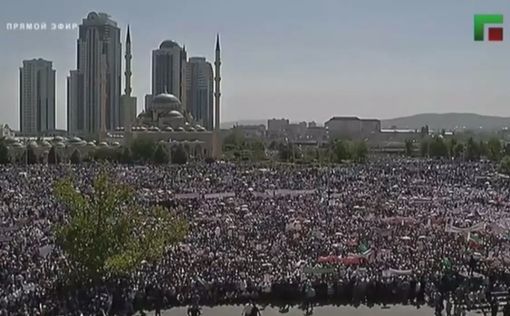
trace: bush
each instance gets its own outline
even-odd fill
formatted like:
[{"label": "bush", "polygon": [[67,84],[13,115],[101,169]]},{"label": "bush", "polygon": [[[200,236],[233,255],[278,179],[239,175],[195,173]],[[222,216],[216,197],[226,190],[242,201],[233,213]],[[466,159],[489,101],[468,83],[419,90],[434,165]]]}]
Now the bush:
[{"label": "bush", "polygon": [[504,156],[500,163],[499,170],[502,173],[508,175],[510,175],[510,156]]}]

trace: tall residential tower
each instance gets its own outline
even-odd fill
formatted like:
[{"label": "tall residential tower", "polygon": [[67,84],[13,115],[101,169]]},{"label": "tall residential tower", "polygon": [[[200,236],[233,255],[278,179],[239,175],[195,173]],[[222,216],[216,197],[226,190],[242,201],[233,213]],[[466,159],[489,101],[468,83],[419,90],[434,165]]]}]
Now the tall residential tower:
[{"label": "tall residential tower", "polygon": [[[168,93],[177,97],[181,102],[186,110],[187,109],[186,96],[186,70],[187,54],[185,48],[181,48],[178,44],[170,40],[165,40],[160,44],[159,49],[153,50],[152,57],[152,97],[157,95],[163,93]],[[152,98],[148,96],[149,100]]]},{"label": "tall residential tower", "polygon": [[79,37],[77,43],[77,69],[70,72],[68,79],[68,131],[72,134],[97,135],[121,126],[120,110],[121,78],[121,53],[120,30],[115,21],[111,20],[110,16],[104,13],[90,12],[79,27]]},{"label": "tall residential tower", "polygon": [[191,57],[188,62],[186,67],[187,75],[186,79],[187,95],[188,108],[195,121],[196,122],[204,127],[208,130],[213,130],[214,115],[213,94],[213,72],[212,65],[202,57]]},{"label": "tall residential tower", "polygon": [[23,60],[23,65],[20,69],[20,130],[22,134],[29,136],[36,136],[47,131],[55,130],[55,71],[52,67],[52,62],[41,59]]}]

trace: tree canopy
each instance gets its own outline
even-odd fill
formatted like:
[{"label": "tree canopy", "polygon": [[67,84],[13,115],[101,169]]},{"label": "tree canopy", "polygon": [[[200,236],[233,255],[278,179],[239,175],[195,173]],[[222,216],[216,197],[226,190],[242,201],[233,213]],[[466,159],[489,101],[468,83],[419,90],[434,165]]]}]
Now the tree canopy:
[{"label": "tree canopy", "polygon": [[8,149],[5,143],[4,139],[0,139],[0,164],[6,164],[10,162]]},{"label": "tree canopy", "polygon": [[94,180],[92,193],[81,193],[75,186],[71,179],[62,180],[56,183],[54,190],[57,199],[71,212],[68,220],[63,224],[58,224],[54,227],[56,234],[56,244],[62,248],[69,264],[68,269],[68,280],[82,284],[99,282],[110,277],[122,276],[136,269],[144,260],[151,262],[160,259],[164,252],[166,247],[184,238],[188,228],[184,221],[168,210],[162,207],[148,207],[137,204],[133,189],[126,185],[114,182],[105,173],[101,173]]}]

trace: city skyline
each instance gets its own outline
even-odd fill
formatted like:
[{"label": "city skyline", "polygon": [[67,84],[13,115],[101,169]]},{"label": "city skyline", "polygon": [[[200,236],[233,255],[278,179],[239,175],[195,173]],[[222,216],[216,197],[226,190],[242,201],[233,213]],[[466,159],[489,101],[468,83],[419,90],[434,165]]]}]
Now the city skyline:
[{"label": "city skyline", "polygon": [[[57,128],[65,129],[66,111],[65,75],[75,68],[77,31],[17,32],[5,30],[6,22],[78,22],[91,11],[106,12],[118,23],[124,39],[127,23],[131,24],[132,36],[137,39],[133,49],[133,95],[138,96],[138,112],[143,108],[143,97],[151,91],[150,51],[164,40],[170,39],[186,46],[190,56],[204,56],[210,61],[215,59],[211,48],[216,33],[221,33],[224,40],[224,90],[222,121],[234,121],[275,117],[290,117],[293,121],[310,120],[322,122],[335,115],[387,118],[425,112],[466,112],[510,116],[510,109],[506,104],[510,98],[510,93],[505,87],[510,80],[510,62],[505,59],[509,46],[507,41],[498,44],[473,42],[473,15],[479,13],[510,14],[510,9],[499,1],[465,1],[452,4],[433,0],[426,3],[408,3],[394,0],[391,6],[373,1],[322,1],[318,3],[281,1],[269,8],[269,2],[240,4],[233,1],[218,1],[213,4],[173,3],[149,0],[150,4],[90,1],[72,5],[62,0],[54,0],[48,8],[37,9],[29,5],[34,1],[23,0],[5,5],[0,17],[5,26],[0,32],[0,46],[9,48],[0,64],[0,104],[1,122],[19,128],[15,113],[19,112],[15,69],[22,59],[41,58],[52,60],[57,71]],[[163,19],[171,12],[172,19]]]}]

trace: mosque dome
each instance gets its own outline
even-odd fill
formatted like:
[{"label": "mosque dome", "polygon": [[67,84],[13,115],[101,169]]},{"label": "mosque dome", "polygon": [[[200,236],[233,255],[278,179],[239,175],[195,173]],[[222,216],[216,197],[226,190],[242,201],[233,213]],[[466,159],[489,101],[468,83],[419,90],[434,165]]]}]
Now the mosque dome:
[{"label": "mosque dome", "polygon": [[167,115],[167,116],[177,118],[182,118],[183,116],[181,112],[180,114],[180,112],[176,110],[174,110],[170,111]]},{"label": "mosque dome", "polygon": [[180,47],[178,44],[173,41],[169,40],[166,40],[161,43],[159,48],[162,49],[167,49],[177,47],[181,48]]},{"label": "mosque dome", "polygon": [[175,110],[179,111],[181,108],[181,103],[179,99],[175,96],[171,94],[166,93],[162,93],[154,97],[151,104],[151,108],[152,110],[161,111],[170,111]]},{"label": "mosque dome", "polygon": [[37,143],[38,142],[32,141],[29,143],[29,146],[35,148],[39,147]]}]

